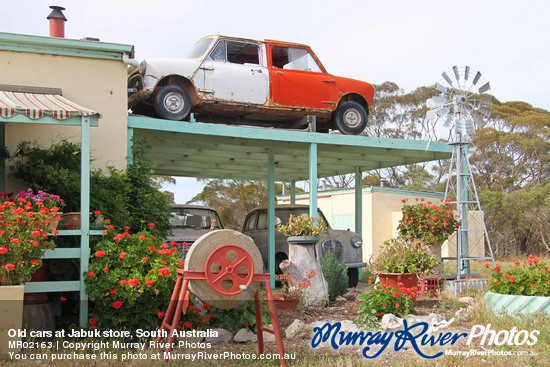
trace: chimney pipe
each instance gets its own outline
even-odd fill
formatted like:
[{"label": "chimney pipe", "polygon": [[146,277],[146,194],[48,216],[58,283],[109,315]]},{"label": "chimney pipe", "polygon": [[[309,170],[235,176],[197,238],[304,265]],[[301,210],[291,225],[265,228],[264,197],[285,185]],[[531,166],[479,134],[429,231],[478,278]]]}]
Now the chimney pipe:
[{"label": "chimney pipe", "polygon": [[65,36],[64,22],[67,20],[62,11],[66,9],[59,6],[50,6],[52,11],[47,18],[49,20],[50,32],[50,37],[55,37],[64,38]]}]

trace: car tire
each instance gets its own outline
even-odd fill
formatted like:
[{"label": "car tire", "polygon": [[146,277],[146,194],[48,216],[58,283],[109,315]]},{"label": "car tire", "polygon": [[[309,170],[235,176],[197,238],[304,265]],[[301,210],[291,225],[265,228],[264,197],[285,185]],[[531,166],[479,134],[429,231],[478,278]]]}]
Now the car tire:
[{"label": "car tire", "polygon": [[359,269],[357,268],[348,268],[348,282],[349,288],[353,288],[357,286],[359,278]]},{"label": "car tire", "polygon": [[335,127],[344,134],[349,135],[356,135],[361,133],[367,127],[367,113],[364,107],[356,102],[348,101],[341,104],[336,110],[333,118]]},{"label": "car tire", "polygon": [[162,87],[159,92],[155,95],[154,102],[154,106],[157,113],[162,119],[177,120],[182,120],[189,114],[191,107],[191,101],[189,96],[184,89],[176,85],[167,85],[169,86]]}]

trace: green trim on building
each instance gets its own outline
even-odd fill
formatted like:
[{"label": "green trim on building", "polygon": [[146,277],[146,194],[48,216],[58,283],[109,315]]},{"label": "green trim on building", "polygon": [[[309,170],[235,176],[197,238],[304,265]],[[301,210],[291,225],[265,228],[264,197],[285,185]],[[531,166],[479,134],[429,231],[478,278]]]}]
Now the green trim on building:
[{"label": "green trim on building", "polygon": [[134,49],[132,45],[80,40],[52,37],[17,34],[0,32],[0,50],[22,52],[69,56],[89,58],[117,60],[122,60],[123,53],[133,57]]},{"label": "green trim on building", "polygon": [[[428,191],[407,189],[401,188],[382,187],[374,186],[366,186],[362,187],[362,194],[369,193],[373,193],[378,192],[385,193],[418,197],[424,197],[439,198],[443,199],[445,195],[441,192],[434,192]],[[317,194],[320,196],[329,195],[337,195],[354,194],[356,189],[352,188],[353,189],[338,189],[321,191]],[[309,198],[309,193],[301,193],[296,195],[296,199],[305,198]],[[277,196],[278,200],[283,200],[291,198],[287,195],[283,196]]]}]

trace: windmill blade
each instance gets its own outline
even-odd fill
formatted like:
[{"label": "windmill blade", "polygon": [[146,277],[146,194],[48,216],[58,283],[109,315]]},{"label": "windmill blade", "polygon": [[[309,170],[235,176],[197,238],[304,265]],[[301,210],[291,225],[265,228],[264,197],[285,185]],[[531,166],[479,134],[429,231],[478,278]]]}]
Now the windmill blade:
[{"label": "windmill blade", "polygon": [[443,93],[447,93],[447,88],[444,86],[438,83],[436,83],[435,88],[438,90]]},{"label": "windmill blade", "polygon": [[488,91],[489,89],[490,91],[490,86],[488,81],[487,83],[483,85],[483,86],[479,88],[478,92],[481,94],[482,94]]},{"label": "windmill blade", "polygon": [[473,121],[468,119],[469,120],[465,120],[465,125],[466,133],[469,135],[473,135],[475,131],[473,123]]},{"label": "windmill blade", "polygon": [[481,128],[485,125],[485,121],[484,120],[480,115],[476,113],[476,114],[473,115],[474,121],[475,124],[477,128]]},{"label": "windmill blade", "polygon": [[454,116],[453,115],[449,115],[443,125],[444,127],[449,128],[451,126],[454,119]]},{"label": "windmill blade", "polygon": [[438,117],[435,110],[431,109],[427,111],[425,118],[427,120],[436,120]]},{"label": "windmill blade", "polygon": [[474,78],[473,82],[473,86],[474,84],[475,86],[481,77],[481,73],[479,72],[478,71]]},{"label": "windmill blade", "polygon": [[433,102],[435,102],[437,104],[444,104],[448,101],[447,100],[445,97],[441,96],[436,96],[432,98]]},{"label": "windmill blade", "polygon": [[454,86],[453,85],[451,80],[445,71],[444,73],[443,71],[442,76],[447,82],[450,86]]},{"label": "windmill blade", "polygon": [[465,68],[465,80],[468,80],[470,68],[471,67],[467,66]]},{"label": "windmill blade", "polygon": [[492,106],[492,97],[490,96],[483,96],[480,101],[480,104],[485,106],[488,107]]},{"label": "windmill blade", "polygon": [[456,132],[458,133],[462,133],[464,130],[464,120],[460,119],[458,119],[456,123]]},{"label": "windmill blade", "polygon": [[491,114],[492,110],[492,109],[483,106],[478,109],[478,112],[484,116],[485,118],[489,118]]},{"label": "windmill blade", "polygon": [[432,99],[434,98],[430,98],[426,100],[426,104],[427,108],[432,109],[432,108],[437,106],[437,103]]},{"label": "windmill blade", "polygon": [[442,107],[444,108],[440,108],[436,113],[438,117],[440,117],[444,116],[448,114],[450,110],[448,107]]},{"label": "windmill blade", "polygon": [[455,75],[455,77],[458,83],[460,80],[460,78],[457,66],[453,66],[453,70]]}]

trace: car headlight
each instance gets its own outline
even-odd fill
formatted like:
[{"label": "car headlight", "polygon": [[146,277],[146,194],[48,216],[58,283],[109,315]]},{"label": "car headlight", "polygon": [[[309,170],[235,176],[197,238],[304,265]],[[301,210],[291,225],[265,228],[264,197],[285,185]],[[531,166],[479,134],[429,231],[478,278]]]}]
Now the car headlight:
[{"label": "car headlight", "polygon": [[356,248],[360,248],[362,245],[362,241],[361,237],[357,236],[353,236],[351,240],[351,242],[352,246]]},{"label": "car headlight", "polygon": [[147,67],[146,61],[144,59],[139,65],[138,70],[140,74],[144,75],[146,71]]}]

